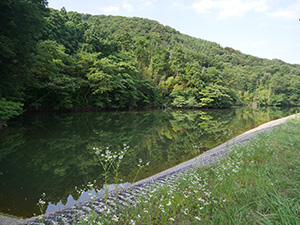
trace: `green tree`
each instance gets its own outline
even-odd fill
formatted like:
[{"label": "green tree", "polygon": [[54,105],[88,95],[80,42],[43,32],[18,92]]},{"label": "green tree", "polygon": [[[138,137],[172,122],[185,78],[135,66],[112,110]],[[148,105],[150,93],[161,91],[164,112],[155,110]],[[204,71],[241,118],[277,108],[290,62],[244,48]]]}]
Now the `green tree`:
[{"label": "green tree", "polygon": [[149,69],[150,69],[154,82],[158,85],[161,80],[166,78],[168,73],[169,52],[166,48],[159,46],[154,49],[154,50]]},{"label": "green tree", "polygon": [[185,69],[185,58],[184,53],[181,47],[177,45],[172,49],[170,60],[170,67],[172,70],[174,74],[174,77],[179,77],[180,79],[184,79],[185,73],[184,75]]},{"label": "green tree", "polygon": [[[0,97],[2,102],[6,102],[13,113],[3,113],[8,109],[3,105],[0,109],[0,115],[8,119],[15,115],[22,113],[21,107],[23,99],[23,90],[27,77],[30,76],[29,69],[31,67],[32,59],[31,54],[35,48],[36,42],[44,25],[44,16],[47,10],[46,9],[47,1],[43,0],[35,0],[29,1],[26,0],[0,1],[0,31],[1,29],[0,38],[0,68],[1,72],[0,79]],[[4,115],[11,115],[9,116],[3,116]]]},{"label": "green tree", "polygon": [[138,66],[130,53],[123,52],[111,56],[102,58],[94,62],[94,65],[90,69],[87,75],[89,81],[91,82],[92,92],[96,101],[96,106],[105,107],[123,107],[136,106],[140,96],[139,89],[139,84],[138,80],[141,79],[138,74],[139,74]]},{"label": "green tree", "polygon": [[31,80],[31,86],[28,87],[26,96],[31,98],[27,99],[27,100],[31,107],[38,108],[53,108],[57,109],[62,108],[70,108],[74,107],[72,100],[73,95],[80,86],[77,81],[81,78],[76,78],[72,76],[74,72],[75,68],[72,69],[72,65],[74,68],[74,63],[71,59],[68,54],[65,53],[65,47],[53,41],[48,40],[46,41],[40,41],[37,46],[37,50],[34,59],[35,63],[32,68],[32,72],[34,79]]}]

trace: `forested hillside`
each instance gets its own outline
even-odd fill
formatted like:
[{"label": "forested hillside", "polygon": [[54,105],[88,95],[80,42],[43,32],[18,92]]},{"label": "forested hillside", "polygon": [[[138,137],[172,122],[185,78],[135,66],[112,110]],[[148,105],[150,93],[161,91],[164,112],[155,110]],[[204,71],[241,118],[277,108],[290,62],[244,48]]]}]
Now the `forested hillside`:
[{"label": "forested hillside", "polygon": [[160,106],[183,107],[225,107],[240,104],[279,105],[300,105],[300,65],[291,65],[279,60],[268,60],[244,54],[229,47],[224,48],[215,43],[184,35],[168,26],[164,26],[155,21],[139,18],[130,18],[115,16],[95,16],[66,11],[63,7],[60,11],[46,8],[46,2],[41,0],[25,1],[18,0],[0,4],[1,9],[0,60],[1,72],[0,95],[0,118],[8,119],[27,110],[51,109],[104,108],[156,107]]}]

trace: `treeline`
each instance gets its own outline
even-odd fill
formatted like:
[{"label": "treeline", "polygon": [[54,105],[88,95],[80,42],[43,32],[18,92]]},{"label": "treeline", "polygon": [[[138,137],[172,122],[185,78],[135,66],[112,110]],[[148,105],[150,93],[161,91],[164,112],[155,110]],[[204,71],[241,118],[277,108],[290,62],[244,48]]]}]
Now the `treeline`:
[{"label": "treeline", "polygon": [[225,107],[240,104],[279,105],[298,105],[300,101],[300,65],[291,65],[279,60],[268,60],[247,55],[228,47],[224,48],[215,43],[183,35],[170,27],[162,25],[155,21],[139,18],[130,18],[115,16],[95,16],[73,12],[67,12],[65,8],[59,10],[47,9],[45,1],[38,0],[32,1],[19,0],[1,3],[1,32],[0,59],[1,73],[0,96],[0,118],[8,119],[29,109],[46,109],[103,108],[117,108],[171,106],[176,107]]}]

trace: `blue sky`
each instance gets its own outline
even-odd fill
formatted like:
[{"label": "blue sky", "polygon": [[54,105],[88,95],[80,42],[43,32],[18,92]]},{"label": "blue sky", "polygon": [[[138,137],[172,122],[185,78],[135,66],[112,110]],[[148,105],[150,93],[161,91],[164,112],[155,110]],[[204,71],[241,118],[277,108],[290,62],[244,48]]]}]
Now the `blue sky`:
[{"label": "blue sky", "polygon": [[231,47],[247,54],[270,59],[276,58],[287,62],[300,64],[300,0],[83,0],[48,0],[50,8],[60,9],[64,6],[67,11],[76,11],[82,13],[89,13],[93,15],[118,15],[130,17],[140,17],[155,20],[165,25],[169,25],[182,33],[195,37],[215,42],[224,47]]}]

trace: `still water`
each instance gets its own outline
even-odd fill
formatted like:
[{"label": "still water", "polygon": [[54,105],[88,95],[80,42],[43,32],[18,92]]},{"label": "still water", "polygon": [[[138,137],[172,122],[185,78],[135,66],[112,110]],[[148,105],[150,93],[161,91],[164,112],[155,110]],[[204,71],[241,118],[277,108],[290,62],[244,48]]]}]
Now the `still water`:
[{"label": "still water", "polygon": [[[248,130],[268,121],[296,113],[300,108],[262,108],[238,107],[229,109],[193,110],[158,110],[106,112],[70,113],[60,113],[25,115],[12,122],[7,129],[0,131],[0,212],[25,218],[41,214],[40,210],[37,204],[43,193],[46,195],[44,212],[48,212],[89,199],[91,195],[103,193],[104,178],[100,161],[95,152],[94,147],[120,152],[123,148],[123,144],[129,145],[129,150],[124,157],[119,170],[119,174],[123,184],[133,182],[137,173],[140,158],[144,162],[150,162],[150,166],[143,168],[135,180],[143,179],[194,157]],[[109,175],[110,189],[114,187],[113,170]]]}]

